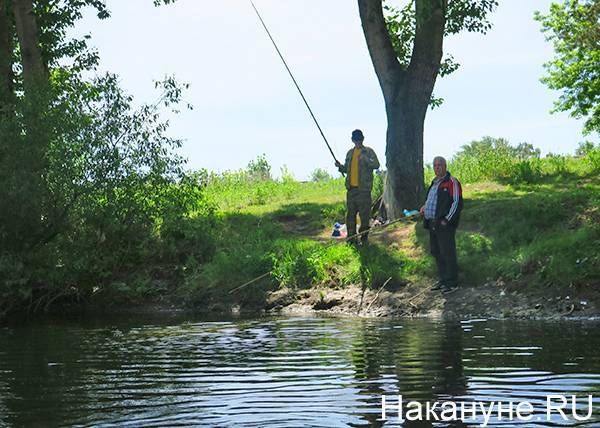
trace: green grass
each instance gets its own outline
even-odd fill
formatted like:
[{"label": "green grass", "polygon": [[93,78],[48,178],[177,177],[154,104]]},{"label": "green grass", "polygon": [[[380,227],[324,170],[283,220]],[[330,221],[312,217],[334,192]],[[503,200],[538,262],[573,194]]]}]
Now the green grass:
[{"label": "green grass", "polygon": [[549,285],[563,286],[572,284],[584,286],[597,286],[600,279],[600,231],[599,226],[600,186],[597,178],[587,180],[568,178],[550,184],[528,185],[492,185],[488,192],[481,185],[473,186],[477,190],[470,195],[471,185],[465,188],[467,199],[457,241],[459,257],[466,281],[475,285],[491,279],[501,279],[518,282],[528,286]]},{"label": "green grass", "polygon": [[[195,213],[192,202],[188,214],[160,224],[156,231],[161,257],[151,257],[149,262],[133,266],[111,291],[112,300],[130,302],[156,300],[224,310],[234,305],[251,308],[263,307],[270,293],[282,287],[298,290],[315,287],[321,290],[345,288],[351,283],[376,290],[389,279],[388,289],[396,289],[407,283],[430,284],[436,278],[435,264],[428,251],[428,234],[421,223],[399,224],[371,236],[369,248],[359,248],[334,241],[330,236],[334,222],[345,222],[345,190],[342,178],[324,179],[313,182],[298,182],[288,176],[281,180],[273,180],[267,173],[259,176],[242,171],[217,175],[199,174],[205,186],[199,196],[211,210]],[[464,182],[465,205],[457,235],[457,245],[462,284],[477,286],[497,279],[528,290],[544,290],[549,286],[557,288],[572,285],[580,287],[598,287],[600,280],[600,183],[594,161],[586,155],[578,158],[570,157],[530,160],[539,163],[535,179],[510,173],[523,160],[509,159],[491,174],[480,165],[480,171],[451,160],[452,173]],[[259,276],[265,276],[252,284],[239,288],[243,284]],[[467,174],[479,174],[479,179],[472,182]]]},{"label": "green grass", "polygon": [[232,212],[237,211],[251,213],[259,215],[267,213],[290,204],[306,202],[319,203],[329,203],[339,201],[344,187],[343,178],[334,179],[316,182],[301,182],[290,179],[278,180],[253,180],[242,171],[231,173],[226,173],[212,176],[207,187],[207,195],[214,200],[224,212]]},{"label": "green grass", "polygon": [[[283,286],[298,289],[316,287],[342,288],[350,284],[360,284],[365,287],[378,288],[391,276],[390,287],[399,286],[407,282],[430,283],[435,276],[434,263],[428,253],[428,235],[420,223],[390,229],[383,238],[374,237],[370,247],[361,250],[346,244],[332,245],[329,236],[334,221],[344,222],[345,209],[343,180],[339,178],[315,182],[242,180],[243,174],[214,177],[205,190],[220,207],[221,225],[217,232],[216,255],[210,262],[190,268],[193,274],[186,275],[185,301],[254,304],[263,302],[268,292]],[[600,185],[594,165],[589,159],[563,156],[533,160],[536,178],[526,177],[527,172],[511,176],[522,160],[505,160],[490,179],[464,184],[465,206],[457,236],[457,245],[462,282],[474,286],[500,279],[519,287],[536,288],[548,286],[562,287],[572,284],[584,287],[597,287],[600,280],[600,229]],[[232,293],[228,291],[272,269],[272,275]],[[474,174],[472,170],[454,163],[456,173]]]}]

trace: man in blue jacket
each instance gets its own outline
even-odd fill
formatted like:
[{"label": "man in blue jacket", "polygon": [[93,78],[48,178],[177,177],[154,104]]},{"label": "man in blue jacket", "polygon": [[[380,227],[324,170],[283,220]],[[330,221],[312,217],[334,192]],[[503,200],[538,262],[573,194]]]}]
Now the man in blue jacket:
[{"label": "man in blue jacket", "polygon": [[463,204],[462,189],[459,181],[448,172],[446,160],[442,157],[435,157],[433,163],[435,176],[427,192],[427,200],[420,210],[421,214],[424,218],[424,227],[430,231],[430,250],[436,261],[439,280],[432,289],[447,292],[455,290],[458,285],[458,272],[456,252],[455,236]]}]

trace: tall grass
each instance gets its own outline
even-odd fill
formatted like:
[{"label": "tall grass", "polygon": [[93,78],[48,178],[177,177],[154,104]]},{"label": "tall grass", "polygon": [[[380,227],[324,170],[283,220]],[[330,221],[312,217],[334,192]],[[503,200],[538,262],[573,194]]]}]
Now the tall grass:
[{"label": "tall grass", "polygon": [[285,175],[279,180],[269,178],[265,179],[257,178],[244,170],[207,174],[206,190],[208,195],[223,211],[242,210],[251,207],[267,206],[274,202],[278,205],[291,202],[305,197],[307,192],[313,193],[317,198],[329,195],[338,195],[344,191],[343,178],[306,182],[295,181],[291,175]]},{"label": "tall grass", "polygon": [[[549,178],[564,178],[568,176],[581,177],[600,172],[600,146],[587,146],[585,150],[577,156],[550,154],[544,157],[539,157],[539,150],[528,147],[524,150],[524,143],[516,147],[510,145],[506,139],[485,137],[481,140],[472,142],[466,145],[448,161],[448,169],[465,184],[489,181],[514,184],[528,184],[539,183]],[[425,171],[426,184],[435,176],[431,165],[427,165]]]}]

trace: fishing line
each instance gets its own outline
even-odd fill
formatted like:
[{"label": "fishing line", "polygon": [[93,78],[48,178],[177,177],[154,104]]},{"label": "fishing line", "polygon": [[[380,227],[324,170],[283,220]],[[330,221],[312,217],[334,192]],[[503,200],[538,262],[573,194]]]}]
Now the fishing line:
[{"label": "fishing line", "polygon": [[306,106],[311,116],[327,146],[332,156],[336,163],[339,163],[320,126],[307,101],[298,84],[286,62],[277,45],[270,33],[266,25],[254,3],[252,0],[250,2],[268,36],[276,50],[283,63],[293,82]]}]

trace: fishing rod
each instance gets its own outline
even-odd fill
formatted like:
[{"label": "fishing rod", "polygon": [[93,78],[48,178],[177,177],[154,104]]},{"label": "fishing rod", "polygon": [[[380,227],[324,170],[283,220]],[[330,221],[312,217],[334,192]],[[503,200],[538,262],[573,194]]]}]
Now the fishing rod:
[{"label": "fishing rod", "polygon": [[252,0],[250,2],[268,36],[276,50],[284,65],[291,78],[310,114],[319,131],[327,146],[336,164],[340,164],[336,157],[321,128],[306,99],[292,73],[279,49],[269,31],[257,8]]}]

